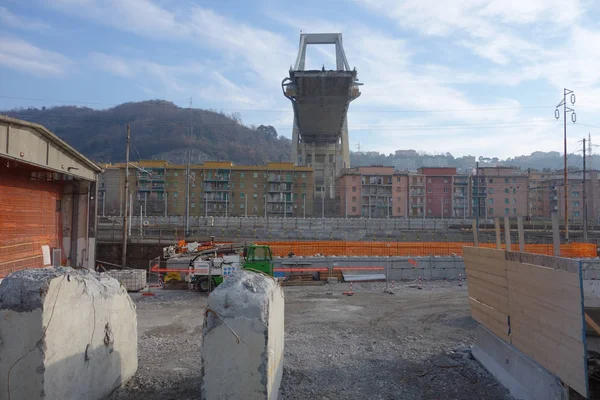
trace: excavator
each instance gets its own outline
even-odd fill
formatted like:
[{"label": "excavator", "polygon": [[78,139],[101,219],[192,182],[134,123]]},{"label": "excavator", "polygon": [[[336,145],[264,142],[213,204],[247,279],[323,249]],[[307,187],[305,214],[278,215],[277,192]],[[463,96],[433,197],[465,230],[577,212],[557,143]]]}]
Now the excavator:
[{"label": "excavator", "polygon": [[253,270],[273,276],[273,257],[270,247],[265,245],[228,243],[216,243],[212,242],[180,244],[176,247],[170,246],[163,249],[167,271],[172,268],[173,272],[166,272],[165,281],[174,280],[190,280],[192,285],[200,291],[205,292],[209,291],[221,284],[230,275],[240,268]]}]

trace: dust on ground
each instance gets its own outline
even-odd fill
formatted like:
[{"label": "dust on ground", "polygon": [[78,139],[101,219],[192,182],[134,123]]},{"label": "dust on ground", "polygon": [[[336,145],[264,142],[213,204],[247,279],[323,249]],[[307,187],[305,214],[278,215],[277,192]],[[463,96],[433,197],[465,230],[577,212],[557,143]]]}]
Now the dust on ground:
[{"label": "dust on ground", "polygon": [[[284,371],[279,398],[284,400],[307,399],[329,400],[340,399],[459,399],[463,400],[488,399],[513,399],[506,390],[470,356],[470,347],[474,340],[476,325],[470,316],[466,286],[458,286],[457,282],[435,281],[424,282],[421,290],[406,283],[396,283],[393,295],[384,293],[385,283],[354,283],[354,296],[341,295],[349,289],[347,284],[332,285],[333,296],[327,294],[328,286],[286,287],[285,342]],[[201,293],[182,291],[158,291],[155,297],[143,297],[139,294],[131,295],[137,305],[139,369],[134,377],[122,388],[117,389],[108,400],[137,399],[197,399],[200,391],[200,355],[203,315],[207,297]]]}]

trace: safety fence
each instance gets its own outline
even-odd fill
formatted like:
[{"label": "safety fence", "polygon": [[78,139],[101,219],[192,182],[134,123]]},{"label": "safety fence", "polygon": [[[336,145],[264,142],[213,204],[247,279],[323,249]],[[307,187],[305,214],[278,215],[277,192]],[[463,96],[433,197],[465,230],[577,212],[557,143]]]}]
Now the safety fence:
[{"label": "safety fence", "polygon": [[[257,244],[269,245],[274,255],[284,257],[291,255],[300,256],[313,256],[317,255],[328,256],[453,256],[463,256],[463,246],[473,246],[473,243],[457,242],[379,242],[357,241],[287,241],[285,242],[258,242]],[[560,253],[562,257],[583,258],[597,258],[597,248],[595,244],[583,243],[560,244]],[[525,244],[525,252],[548,255],[554,255],[552,244]],[[495,243],[479,243],[479,247],[495,248]],[[513,245],[512,250],[518,250],[518,246]]]}]

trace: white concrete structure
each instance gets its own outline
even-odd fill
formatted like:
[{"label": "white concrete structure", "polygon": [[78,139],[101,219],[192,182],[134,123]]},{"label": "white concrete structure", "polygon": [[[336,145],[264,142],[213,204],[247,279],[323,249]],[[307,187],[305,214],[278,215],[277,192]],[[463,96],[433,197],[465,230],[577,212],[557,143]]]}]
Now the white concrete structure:
[{"label": "white concrete structure", "polygon": [[263,274],[241,270],[231,276],[209,296],[203,333],[202,358],[202,389],[201,398],[207,400],[243,399],[252,400],[277,399],[283,371],[284,337],[284,292],[274,279]]},{"label": "white concrete structure", "polygon": [[0,375],[2,379],[0,386],[0,400],[67,399],[101,399],[130,378],[137,371],[137,324],[135,306],[124,288],[114,279],[105,274],[100,274],[86,270],[57,267],[51,268],[22,270],[11,274],[0,284]]}]

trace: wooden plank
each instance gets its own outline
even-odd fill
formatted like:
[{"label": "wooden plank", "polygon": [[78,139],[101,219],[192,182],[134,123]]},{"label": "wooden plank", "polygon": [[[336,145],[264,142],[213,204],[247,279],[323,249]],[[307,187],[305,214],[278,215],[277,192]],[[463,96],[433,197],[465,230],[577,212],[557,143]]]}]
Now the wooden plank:
[{"label": "wooden plank", "polygon": [[505,260],[492,259],[487,259],[480,257],[470,257],[465,259],[465,265],[466,271],[475,270],[491,274],[498,276],[505,277],[506,275],[506,269]]},{"label": "wooden plank", "polygon": [[517,222],[518,236],[519,248],[519,252],[524,252],[525,244],[524,234],[523,221],[523,217],[521,216],[517,216]]},{"label": "wooden plank", "polygon": [[[509,312],[511,324],[511,344],[557,376],[571,387],[583,395],[587,396],[585,354],[584,354],[581,294],[579,274],[551,268],[512,261],[507,261],[506,265],[509,300]],[[547,263],[553,260],[543,260]]]},{"label": "wooden plank", "polygon": [[509,331],[508,320],[508,316],[474,299],[469,298],[469,302],[471,307],[471,313],[473,318],[482,325],[507,342],[509,342],[508,329]]},{"label": "wooden plank", "polygon": [[498,217],[494,219],[495,225],[495,233],[496,245],[496,249],[501,249],[501,241],[502,243],[501,235],[500,220]]},{"label": "wooden plank", "polygon": [[481,285],[472,285],[474,286],[471,290],[472,280],[469,283],[469,296],[501,312],[507,316],[509,312],[508,297],[508,293],[502,294],[493,291]]},{"label": "wooden plank", "polygon": [[496,249],[486,248],[480,247],[479,250],[479,255],[485,258],[491,258],[504,260],[505,258],[505,251]]},{"label": "wooden plank", "polygon": [[508,287],[507,281],[506,277],[492,274],[476,270],[468,269],[467,272],[467,277],[469,280],[472,276],[481,280],[486,281],[494,285],[500,286],[506,288]]},{"label": "wooden plank", "polygon": [[585,320],[588,325],[599,335],[600,335],[600,326],[587,314],[589,313],[585,313]]},{"label": "wooden plank", "polygon": [[553,236],[553,242],[554,256],[560,256],[560,241],[559,224],[558,213],[555,211],[551,213],[552,228]]},{"label": "wooden plank", "polygon": [[504,224],[505,242],[506,250],[511,252],[511,246],[510,227],[510,221],[509,217],[505,216],[504,219]]},{"label": "wooden plank", "polygon": [[478,229],[477,222],[478,221],[474,220],[472,222],[472,229],[473,235],[474,247],[478,247],[479,243],[478,236]]}]

